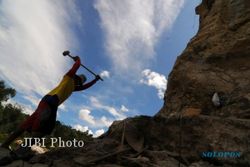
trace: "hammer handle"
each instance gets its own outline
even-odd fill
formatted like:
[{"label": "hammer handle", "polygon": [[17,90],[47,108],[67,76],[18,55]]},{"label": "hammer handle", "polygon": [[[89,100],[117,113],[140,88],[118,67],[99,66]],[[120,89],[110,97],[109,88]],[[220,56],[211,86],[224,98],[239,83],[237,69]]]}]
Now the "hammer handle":
[{"label": "hammer handle", "polygon": [[[97,74],[96,74],[88,68],[82,64],[80,64],[80,65],[92,74],[96,77],[97,77]],[[74,60],[73,55],[72,57],[69,53],[68,56]],[[100,80],[102,80],[103,82],[103,80],[100,76]]]}]

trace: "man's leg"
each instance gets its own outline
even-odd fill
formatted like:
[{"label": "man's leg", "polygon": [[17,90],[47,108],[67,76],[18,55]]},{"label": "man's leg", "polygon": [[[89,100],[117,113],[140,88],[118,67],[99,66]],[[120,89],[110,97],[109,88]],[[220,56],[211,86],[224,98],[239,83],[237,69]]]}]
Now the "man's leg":
[{"label": "man's leg", "polygon": [[20,128],[17,129],[17,130],[10,134],[10,136],[6,139],[4,143],[2,143],[1,147],[7,148],[8,149],[10,144],[18,137],[24,132],[24,130]]},{"label": "man's leg", "polygon": [[38,116],[37,109],[34,113],[23,121],[16,131],[13,132],[1,146],[1,147],[8,148],[11,143],[12,142],[18,137],[25,131],[27,131],[25,130],[29,131],[28,129],[32,128],[34,120],[38,119],[37,118],[37,114]]},{"label": "man's leg", "polygon": [[[42,101],[41,100],[35,112],[30,116],[23,122],[21,124],[17,130],[10,135],[7,139],[1,146],[1,147],[8,148],[9,148],[9,145],[26,130],[31,128],[33,131],[33,128],[37,128],[39,125],[39,116],[41,111],[43,111],[44,106],[47,106],[47,104]],[[39,135],[42,135],[40,134],[36,134],[34,135],[38,135],[39,138]],[[33,134],[32,135],[33,137]]]}]

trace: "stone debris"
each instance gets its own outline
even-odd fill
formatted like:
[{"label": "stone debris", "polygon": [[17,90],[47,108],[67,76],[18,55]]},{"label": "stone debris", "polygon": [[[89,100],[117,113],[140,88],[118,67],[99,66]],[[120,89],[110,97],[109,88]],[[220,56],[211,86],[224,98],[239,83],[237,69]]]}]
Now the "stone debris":
[{"label": "stone debris", "polygon": [[217,92],[215,92],[212,98],[212,103],[213,101],[214,106],[219,107],[221,106],[220,100],[219,96]]}]

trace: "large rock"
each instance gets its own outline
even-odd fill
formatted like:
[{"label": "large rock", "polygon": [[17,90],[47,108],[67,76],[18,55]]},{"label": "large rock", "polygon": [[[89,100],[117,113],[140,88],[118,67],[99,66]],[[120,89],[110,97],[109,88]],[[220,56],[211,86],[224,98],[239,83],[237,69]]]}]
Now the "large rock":
[{"label": "large rock", "polygon": [[[145,143],[143,147],[148,148],[141,154],[146,157],[157,164],[160,161],[167,161],[171,158],[188,166],[196,162],[207,162],[211,165],[246,166],[250,166],[250,131],[249,133],[250,125],[250,120],[246,119],[230,118],[223,118],[215,116],[199,115],[183,117],[175,116],[165,118],[167,117],[156,117],[152,118],[143,116],[124,120],[128,124],[135,125],[144,136]],[[238,158],[208,158],[206,159],[202,157],[202,153],[208,151],[238,151],[242,155]],[[119,141],[123,130],[123,121],[122,121],[111,126],[108,132],[103,137],[106,139],[110,138]],[[154,161],[156,159],[163,156],[155,154],[159,152],[166,156],[160,160]],[[147,152],[153,152],[155,157],[151,157]]]},{"label": "large rock", "polygon": [[[183,53],[179,56],[171,73],[169,76],[167,90],[165,94],[165,102],[163,107],[157,115],[165,117],[171,115],[178,114],[187,108],[193,108],[200,109],[202,114],[224,117],[250,118],[250,50],[250,4],[249,0],[203,0],[201,4],[196,8],[196,12],[200,15],[200,24],[198,33],[188,44]],[[211,98],[215,92],[218,92],[222,105],[219,109],[212,105]]]},{"label": "large rock", "polygon": [[[230,167],[239,166],[250,166],[250,144],[249,139],[250,135],[249,131],[250,127],[250,122],[248,119],[222,118],[214,116],[198,115],[179,118],[174,116],[166,118],[164,117],[152,117],[142,116],[134,118],[127,118],[126,120],[113,123],[108,132],[100,138],[88,143],[82,148],[72,149],[74,148],[56,150],[42,155],[36,156],[30,160],[30,163],[43,163],[51,166],[107,166],[111,164],[114,166],[123,166],[174,167],[180,165],[184,167],[190,166],[195,167],[203,167],[226,166]],[[138,152],[132,148],[126,139],[122,140],[124,132],[124,123],[132,125],[137,129],[144,138],[144,148],[142,151]],[[202,152],[206,151],[239,151],[242,155],[238,158],[202,158]],[[121,149],[125,147],[124,151]]]}]

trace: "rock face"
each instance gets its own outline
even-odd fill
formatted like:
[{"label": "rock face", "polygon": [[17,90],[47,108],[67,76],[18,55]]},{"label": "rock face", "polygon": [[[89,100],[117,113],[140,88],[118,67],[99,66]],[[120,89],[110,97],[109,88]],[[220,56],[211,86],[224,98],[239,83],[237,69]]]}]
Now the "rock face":
[{"label": "rock face", "polygon": [[[173,70],[169,76],[168,83],[168,88],[165,95],[165,103],[163,108],[157,115],[164,117],[182,112],[188,108],[199,109],[201,114],[225,117],[243,118],[248,119],[250,118],[250,51],[250,4],[249,0],[204,0],[196,9],[196,13],[200,15],[200,26],[197,35],[191,40],[182,54],[178,57]],[[222,108],[215,108],[211,102],[212,96],[217,91],[222,102]]]},{"label": "rock face", "polygon": [[[173,70],[169,76],[167,90],[165,94],[164,105],[160,111],[153,117],[142,116],[133,118],[128,118],[122,121],[114,122],[107,133],[82,148],[73,148],[56,150],[45,154],[33,157],[27,165],[33,166],[37,164],[47,166],[96,166],[109,167],[132,166],[159,167],[174,167],[178,166],[201,167],[228,166],[227,167],[243,166],[250,167],[250,54],[250,0],[203,0],[201,4],[196,8],[196,12],[200,15],[200,27],[196,36],[191,40],[182,54],[178,57]],[[236,151],[240,153],[240,157],[230,158],[207,158],[202,156],[205,151]],[[219,105],[215,105],[211,100],[217,92],[219,99]]]}]

